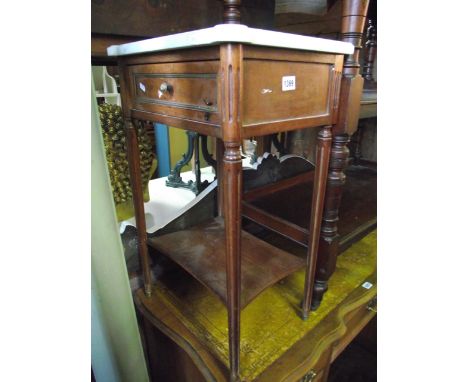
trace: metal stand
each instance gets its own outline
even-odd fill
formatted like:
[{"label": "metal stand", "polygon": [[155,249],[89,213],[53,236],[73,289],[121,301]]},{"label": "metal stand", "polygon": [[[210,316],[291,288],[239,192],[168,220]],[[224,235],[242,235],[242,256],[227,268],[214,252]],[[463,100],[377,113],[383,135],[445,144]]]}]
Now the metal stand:
[{"label": "metal stand", "polygon": [[[206,180],[201,183],[200,159],[199,156],[199,138],[201,138],[201,146],[202,154],[207,163],[216,169],[216,162],[208,152],[207,143],[207,137],[192,131],[186,131],[188,143],[187,152],[183,154],[182,159],[177,162],[177,163],[171,171],[166,182],[166,186],[176,188],[187,188],[197,195],[205,189],[210,183]],[[195,159],[195,182],[191,180],[184,182],[180,175],[181,169],[191,160],[194,155]]]},{"label": "metal stand", "polygon": [[[280,156],[280,157],[287,154],[287,150],[284,143],[285,141],[285,136],[281,133],[277,134],[274,134],[271,136],[272,140],[272,142],[274,146],[278,152]],[[282,138],[281,141],[279,139],[278,134]]]}]

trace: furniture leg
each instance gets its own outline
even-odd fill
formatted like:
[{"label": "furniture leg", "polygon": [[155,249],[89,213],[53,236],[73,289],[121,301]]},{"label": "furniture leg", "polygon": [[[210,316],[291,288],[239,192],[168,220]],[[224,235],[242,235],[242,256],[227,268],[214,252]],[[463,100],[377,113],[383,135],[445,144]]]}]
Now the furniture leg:
[{"label": "furniture leg", "polygon": [[317,309],[328,287],[328,281],[335,269],[337,256],[339,249],[339,238],[337,226],[339,218],[339,208],[344,184],[346,177],[343,171],[346,167],[349,154],[347,146],[349,139],[347,134],[333,136],[325,200],[325,205],[323,213],[321,232],[317,260],[317,270],[315,275],[316,279],[314,285],[311,310]]},{"label": "furniture leg", "polygon": [[349,151],[346,146],[349,140],[349,135],[356,131],[359,117],[360,101],[364,81],[359,72],[359,56],[363,31],[368,8],[369,0],[343,0],[342,11],[342,41],[351,43],[355,46],[354,53],[345,57],[343,72],[340,89],[340,100],[337,121],[333,128],[333,139],[323,217],[317,262],[316,280],[314,284],[314,289],[311,310],[317,309],[328,287],[328,281],[335,269],[337,256],[339,251],[339,237],[337,229],[338,214],[345,177],[343,171],[347,164]]},{"label": "furniture leg", "polygon": [[140,155],[138,145],[138,139],[136,130],[134,124],[130,119],[126,119],[125,123],[127,140],[127,152],[128,164],[132,189],[133,201],[135,216],[138,239],[138,249],[140,260],[140,265],[142,269],[144,288],[146,296],[151,296],[151,276],[147,243],[146,222],[145,223],[144,202],[142,182],[140,167]]},{"label": "furniture leg", "polygon": [[330,149],[332,137],[331,126],[325,126],[318,132],[316,156],[316,163],[313,190],[309,237],[306,272],[304,290],[304,295],[302,307],[302,315],[304,320],[308,318],[311,304],[314,281],[318,247],[319,245],[321,223],[324,203],[330,154]]},{"label": "furniture leg", "polygon": [[[241,207],[242,185],[242,163],[241,150],[242,140],[241,107],[243,76],[243,52],[240,44],[225,44],[220,47],[220,79],[225,91],[221,92],[222,128],[222,137],[224,144],[222,183],[223,203],[225,230],[226,255],[227,301],[229,338],[230,382],[239,382],[240,366],[240,279],[241,263]],[[224,19],[234,21],[240,14],[238,8],[240,1],[224,2],[232,4],[224,15]]]},{"label": "furniture leg", "polygon": [[377,48],[377,44],[376,31],[371,19],[367,20],[366,40],[365,44],[366,48],[366,56],[364,60],[363,71],[362,69],[364,80],[365,80],[364,87],[364,91],[368,90],[369,91],[376,90],[377,86],[376,82],[373,78],[373,71]]},{"label": "furniture leg", "polygon": [[240,367],[239,363],[240,353],[240,294],[241,246],[240,233],[241,235],[241,216],[240,211],[241,205],[242,177],[241,142],[225,142],[225,147],[223,167],[224,213],[226,244],[227,299],[229,338],[229,351],[231,375],[231,382],[238,381]]},{"label": "furniture leg", "polygon": [[224,142],[220,139],[216,138],[216,174],[218,183],[217,188],[218,186],[217,198],[218,216],[224,216],[223,189],[224,191],[223,180],[224,154]]}]

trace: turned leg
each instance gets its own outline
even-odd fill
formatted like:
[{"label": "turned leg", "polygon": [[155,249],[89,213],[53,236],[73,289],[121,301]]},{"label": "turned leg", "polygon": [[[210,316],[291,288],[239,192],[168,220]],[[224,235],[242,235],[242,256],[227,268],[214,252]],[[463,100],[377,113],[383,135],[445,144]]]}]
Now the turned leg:
[{"label": "turned leg", "polygon": [[347,145],[350,137],[346,134],[333,136],[327,183],[327,188],[325,198],[325,205],[323,213],[320,239],[317,260],[317,267],[314,286],[311,309],[314,310],[318,308],[328,287],[328,281],[335,269],[339,246],[339,238],[337,226],[339,218],[339,209],[345,178],[344,170],[347,163],[349,152]]},{"label": "turned leg", "polygon": [[144,209],[144,205],[143,188],[140,167],[140,154],[138,146],[138,139],[135,127],[131,120],[126,120],[125,122],[127,139],[127,154],[131,185],[132,189],[133,201],[136,224],[138,240],[138,249],[144,284],[144,290],[147,297],[151,296],[151,278],[147,241],[146,225]]},{"label": "turned leg", "polygon": [[343,171],[347,164],[349,151],[346,145],[349,140],[349,135],[356,131],[359,114],[360,101],[363,83],[363,79],[359,74],[359,54],[362,47],[361,42],[369,0],[343,0],[342,9],[342,40],[353,44],[355,48],[353,54],[347,55],[343,66],[343,75],[341,80],[340,101],[337,123],[334,127],[334,131],[325,200],[317,262],[317,268],[312,301],[312,309],[317,309],[328,287],[328,281],[335,269],[339,246],[339,239],[337,227],[339,209],[345,177]]},{"label": "turned leg", "polygon": [[226,261],[227,283],[227,302],[229,337],[229,352],[231,371],[231,381],[237,381],[240,369],[239,363],[240,353],[240,294],[241,246],[240,233],[241,235],[241,210],[242,174],[242,162],[240,146],[241,142],[225,142],[225,147],[223,165],[223,189],[224,215],[226,242]]},{"label": "turned leg", "polygon": [[302,312],[303,319],[307,319],[309,315],[312,297],[312,290],[313,288],[320,234],[320,230],[324,203],[327,179],[327,174],[329,165],[330,149],[332,137],[331,126],[325,126],[319,132],[317,140],[316,161],[312,201],[309,240],[307,256],[307,261]]}]

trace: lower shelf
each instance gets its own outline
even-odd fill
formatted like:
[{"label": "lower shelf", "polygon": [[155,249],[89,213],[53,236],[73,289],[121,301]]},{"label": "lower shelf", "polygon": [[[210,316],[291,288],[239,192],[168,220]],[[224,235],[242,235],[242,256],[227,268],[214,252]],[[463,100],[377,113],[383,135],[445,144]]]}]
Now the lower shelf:
[{"label": "lower shelf", "polygon": [[[212,291],[226,304],[227,300],[225,235],[223,218],[216,218],[191,228],[148,239],[148,245],[177,263],[196,279]],[[305,266],[305,260],[273,246],[242,230],[241,239],[241,309],[243,308],[265,289]]]},{"label": "lower shelf", "polygon": [[[241,380],[247,382],[270,382],[274,381],[297,382],[311,370],[319,375],[323,366],[321,360],[331,347],[335,357],[367,322],[375,316],[375,311],[366,308],[377,296],[376,264],[377,232],[373,232],[353,245],[338,258],[336,270],[329,282],[329,288],[318,311],[313,311],[307,321],[302,320],[300,310],[304,281],[304,271],[298,271],[268,289],[244,309],[241,314]],[[147,298],[141,288],[135,295],[135,303],[140,314],[175,344],[170,349],[157,343],[153,348],[148,337],[150,367],[154,360],[162,370],[154,370],[155,381],[168,380],[176,382],[190,381],[229,382],[229,339],[227,313],[221,301],[193,278],[181,281],[180,272],[167,274],[155,284],[153,296]],[[203,377],[194,378],[190,367],[185,369],[187,357],[181,359],[180,352],[188,356]],[[369,289],[362,287],[363,282],[372,283]]]}]

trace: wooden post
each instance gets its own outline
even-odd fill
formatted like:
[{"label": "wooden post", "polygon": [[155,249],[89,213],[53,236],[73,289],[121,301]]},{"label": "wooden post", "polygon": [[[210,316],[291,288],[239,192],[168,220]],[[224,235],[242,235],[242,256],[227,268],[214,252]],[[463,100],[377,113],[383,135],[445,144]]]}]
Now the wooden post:
[{"label": "wooden post", "polygon": [[347,163],[349,151],[346,146],[349,140],[349,136],[356,131],[359,118],[360,102],[363,86],[363,79],[359,73],[359,54],[362,47],[362,37],[369,4],[369,0],[343,0],[342,11],[342,41],[352,43],[355,47],[354,53],[345,57],[341,82],[337,123],[333,127],[332,131],[333,137],[326,193],[321,232],[317,261],[317,265],[311,309],[317,309],[328,287],[328,281],[336,266],[336,260],[339,248],[339,237],[337,227],[339,216],[339,209],[345,177],[344,170]]},{"label": "wooden post", "polygon": [[241,17],[240,10],[241,0],[224,0],[224,5],[223,22],[226,24],[239,24],[240,22],[240,15]]},{"label": "wooden post", "polygon": [[227,298],[230,359],[231,375],[231,381],[237,381],[240,370],[239,360],[240,356],[240,296],[241,244],[240,235],[241,231],[240,200],[242,184],[242,171],[240,146],[240,142],[225,142],[224,169],[224,218],[225,224],[226,246]]},{"label": "wooden post", "polygon": [[318,134],[317,143],[315,172],[313,190],[310,225],[306,272],[302,310],[302,315],[304,320],[308,318],[311,305],[312,295],[319,242],[322,216],[326,186],[332,136],[331,131],[331,126],[324,126]]},{"label": "wooden post", "polygon": [[145,221],[144,204],[143,189],[140,168],[140,155],[138,145],[138,139],[136,130],[134,124],[130,119],[126,119],[125,122],[127,137],[127,157],[131,183],[136,224],[138,239],[138,249],[140,260],[140,264],[142,272],[145,292],[146,296],[151,296],[151,276],[147,243],[146,223]]},{"label": "wooden post", "polygon": [[366,31],[366,38],[365,47],[366,45],[365,53],[366,53],[364,61],[363,70],[362,69],[364,80],[365,80],[364,85],[365,90],[376,90],[376,83],[373,77],[373,73],[374,63],[377,51],[376,27],[372,24],[372,20],[368,18],[368,25]]},{"label": "wooden post", "polygon": [[225,149],[223,159],[223,195],[226,248],[227,296],[229,339],[229,350],[231,377],[231,382],[238,381],[240,369],[239,361],[240,355],[240,298],[241,244],[241,203],[242,189],[241,124],[242,74],[242,44],[223,44],[220,48],[221,63],[220,74],[223,92],[221,100],[222,114],[222,137]]},{"label": "wooden post", "polygon": [[221,139],[216,138],[216,166],[217,164],[216,174],[218,185],[217,200],[218,216],[224,216],[223,189],[224,191],[223,183],[223,179],[224,144]]},{"label": "wooden post", "polygon": [[[222,109],[222,134],[224,145],[224,149],[222,172],[222,200],[218,200],[218,205],[223,207],[224,215],[226,243],[227,300],[229,340],[230,382],[239,381],[240,367],[240,300],[241,286],[240,282],[241,262],[241,198],[242,194],[241,119],[242,75],[242,46],[238,44],[226,44],[220,46],[221,77],[223,93],[221,97]],[[241,0],[224,0],[224,9],[223,18],[225,24],[240,24],[240,8]]]},{"label": "wooden post", "polygon": [[335,270],[337,257],[339,248],[339,238],[337,224],[339,219],[338,215],[342,192],[345,181],[345,175],[343,171],[347,163],[349,151],[346,145],[349,140],[349,136],[345,134],[333,137],[328,173],[325,203],[322,220],[320,240],[317,260],[316,275],[311,310],[317,309],[328,287],[328,280]]}]

